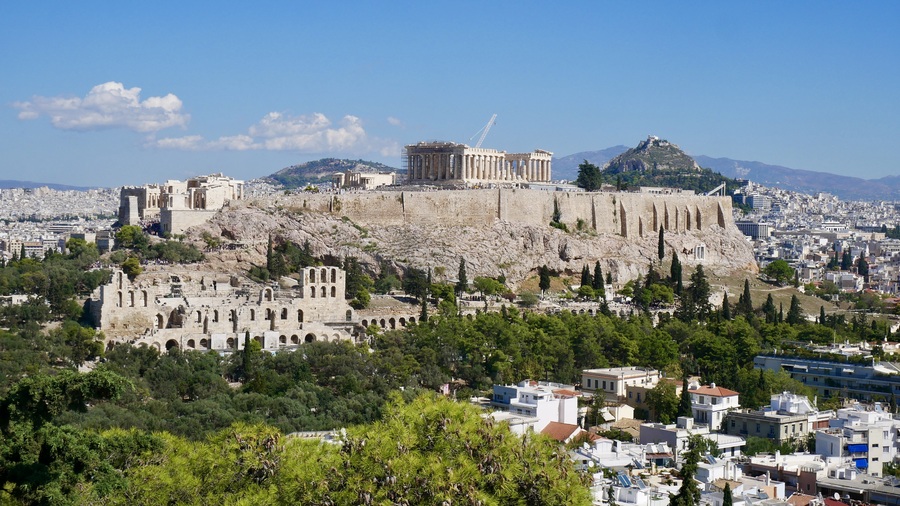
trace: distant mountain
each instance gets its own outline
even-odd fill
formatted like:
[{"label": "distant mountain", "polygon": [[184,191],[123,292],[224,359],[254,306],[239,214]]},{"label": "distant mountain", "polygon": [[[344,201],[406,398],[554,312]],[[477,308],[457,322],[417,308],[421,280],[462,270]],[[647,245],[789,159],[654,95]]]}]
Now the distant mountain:
[{"label": "distant mountain", "polygon": [[630,187],[645,186],[672,187],[693,190],[699,193],[710,191],[724,183],[729,190],[737,188],[735,181],[709,169],[701,168],[699,164],[676,145],[658,137],[650,136],[636,146],[616,156],[607,163],[601,172],[603,179],[608,183],[621,183]]},{"label": "distant mountain", "polygon": [[41,183],[28,181],[8,180],[0,180],[0,189],[12,189],[19,188],[30,189],[42,187],[47,187],[59,191],[85,191],[93,188],[91,187],[82,187],[58,184],[50,183]]},{"label": "distant mountain", "polygon": [[579,164],[586,160],[591,163],[601,168],[605,166],[607,162],[616,156],[630,149],[623,145],[619,145],[596,151],[589,151],[581,152],[566,156],[552,159],[552,175],[554,179],[559,179],[574,180],[577,176]]},{"label": "distant mountain", "polygon": [[354,160],[326,158],[288,167],[261,179],[277,184],[281,184],[288,189],[301,187],[311,184],[322,183],[331,181],[332,175],[337,172],[343,172],[349,170],[361,172],[402,172],[398,169],[376,162],[361,160]]},{"label": "distant mountain", "polygon": [[765,186],[770,186],[813,195],[818,192],[827,192],[845,200],[900,200],[900,176],[889,176],[878,179],[868,180],[860,178],[806,170],[802,170],[752,161],[744,161],[725,158],[713,158],[705,156],[697,156],[696,159],[702,166],[711,168],[726,176],[746,179]]}]

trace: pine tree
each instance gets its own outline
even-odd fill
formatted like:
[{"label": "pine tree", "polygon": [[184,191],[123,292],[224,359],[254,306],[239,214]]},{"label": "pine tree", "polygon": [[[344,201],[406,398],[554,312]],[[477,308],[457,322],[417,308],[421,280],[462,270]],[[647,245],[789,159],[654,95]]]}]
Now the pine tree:
[{"label": "pine tree", "polygon": [[731,311],[729,302],[727,292],[725,292],[723,297],[722,314],[723,319],[728,320],[732,319]]},{"label": "pine tree", "polygon": [[456,294],[462,294],[468,290],[468,283],[467,276],[465,259],[461,256],[460,263],[458,273],[458,280],[455,287]]},{"label": "pine tree", "polygon": [[819,324],[824,326],[826,323],[826,314],[824,308],[824,306],[820,306],[820,309]]},{"label": "pine tree", "polygon": [[695,271],[691,276],[691,285],[690,290],[693,301],[696,308],[697,315],[697,319],[701,321],[706,321],[711,311],[709,300],[710,294],[710,286],[703,270],[702,265],[698,265]]}]

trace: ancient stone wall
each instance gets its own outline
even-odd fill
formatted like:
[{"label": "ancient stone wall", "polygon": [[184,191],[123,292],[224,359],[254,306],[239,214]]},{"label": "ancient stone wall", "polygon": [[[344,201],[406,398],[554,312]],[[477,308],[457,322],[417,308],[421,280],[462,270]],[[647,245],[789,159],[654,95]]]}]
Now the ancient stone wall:
[{"label": "ancient stone wall", "polygon": [[483,190],[416,192],[380,192],[353,194],[296,196],[291,204],[295,207],[326,212],[363,224],[384,225],[424,224],[460,226],[487,225],[497,220],[536,226],[549,224],[557,210],[561,222],[571,229],[580,227],[603,234],[614,234],[629,238],[646,237],[656,233],[660,227],[672,232],[705,231],[714,226],[733,227],[731,201],[726,197],[687,195],[655,195],[621,192],[609,193],[557,192],[526,189],[487,189]]}]

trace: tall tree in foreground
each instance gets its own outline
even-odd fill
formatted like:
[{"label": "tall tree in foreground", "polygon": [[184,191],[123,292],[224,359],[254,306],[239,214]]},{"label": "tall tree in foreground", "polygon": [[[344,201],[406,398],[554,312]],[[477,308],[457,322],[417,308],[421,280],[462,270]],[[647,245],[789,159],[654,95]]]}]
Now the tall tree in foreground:
[{"label": "tall tree in foreground", "polygon": [[702,265],[698,265],[695,271],[691,276],[691,285],[690,289],[691,295],[696,312],[697,319],[701,321],[707,321],[711,311],[709,299],[711,290],[709,283],[705,275]]},{"label": "tall tree in foreground", "polygon": [[604,298],[605,291],[604,280],[603,274],[600,262],[598,261],[595,263],[592,280],[592,285],[591,285],[595,292],[599,297]]},{"label": "tall tree in foreground", "polygon": [[673,249],[672,262],[670,270],[670,282],[676,295],[681,295],[683,291],[683,283],[682,266],[678,257],[677,252]]},{"label": "tall tree in foreground", "polygon": [[544,265],[539,268],[539,287],[542,293],[550,288],[550,272],[549,268],[545,265]]},{"label": "tall tree in foreground", "polygon": [[681,396],[677,411],[677,417],[691,417],[692,413],[691,400],[688,382],[686,377],[683,379]]},{"label": "tall tree in foreground", "polygon": [[468,290],[468,283],[466,267],[465,259],[461,257],[457,276],[458,280],[456,284],[455,289],[457,295],[464,293]]},{"label": "tall tree in foreground", "polygon": [[670,497],[670,506],[698,506],[700,502],[701,493],[694,478],[697,472],[700,459],[700,448],[702,436],[696,435],[691,435],[688,441],[688,450],[684,455],[684,461],[682,467],[679,472],[682,480],[678,493]]},{"label": "tall tree in foreground", "polygon": [[787,323],[791,325],[797,325],[803,322],[803,318],[802,313],[800,306],[799,300],[796,295],[792,295],[791,301],[789,309],[786,320]]},{"label": "tall tree in foreground", "polygon": [[727,290],[723,295],[722,312],[722,318],[727,321],[732,319],[730,304],[728,298]]}]

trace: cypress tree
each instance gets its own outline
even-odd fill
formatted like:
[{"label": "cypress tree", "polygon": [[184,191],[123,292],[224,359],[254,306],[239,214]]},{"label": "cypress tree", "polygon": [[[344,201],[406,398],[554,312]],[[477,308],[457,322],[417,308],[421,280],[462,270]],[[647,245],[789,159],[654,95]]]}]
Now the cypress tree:
[{"label": "cypress tree", "polygon": [[664,229],[661,224],[659,228],[658,247],[658,256],[661,265],[663,259],[665,255]]},{"label": "cypress tree", "polygon": [[765,304],[763,306],[763,312],[765,315],[766,323],[776,323],[776,310],[771,292],[767,297]]},{"label": "cypress tree", "polygon": [[672,263],[670,270],[670,282],[676,295],[682,295],[683,290],[682,267],[676,251],[673,249]]},{"label": "cypress tree", "polygon": [[688,388],[688,384],[687,377],[683,378],[682,390],[677,412],[677,417],[692,417],[691,400],[690,396],[690,392]]},{"label": "cypress tree", "polygon": [[539,268],[539,287],[542,292],[547,291],[550,287],[550,273],[549,269],[545,264]]},{"label": "cypress tree", "polygon": [[581,286],[592,286],[593,283],[591,274],[589,269],[586,263],[583,267],[581,275]]},{"label": "cypress tree", "polygon": [[749,280],[745,278],[745,280],[742,297],[740,312],[748,316],[753,313],[753,307],[750,290]]},{"label": "cypress tree", "polygon": [[802,315],[799,300],[796,295],[792,295],[791,301],[789,309],[787,316],[787,323],[791,325],[797,325],[803,322]]},{"label": "cypress tree", "polygon": [[824,308],[824,306],[820,306],[820,310],[819,323],[821,325],[825,325],[826,323],[826,316]]},{"label": "cypress tree", "polygon": [[730,485],[727,480],[723,492],[723,506],[733,506],[733,498],[731,489]]},{"label": "cypress tree", "polygon": [[727,320],[731,320],[732,318],[727,292],[725,292],[723,297],[722,314],[723,319]]},{"label": "cypress tree", "polygon": [[460,263],[458,273],[458,280],[455,289],[457,294],[461,294],[467,291],[468,287],[468,283],[467,276],[465,259],[461,256]]},{"label": "cypress tree", "polygon": [[602,271],[601,266],[599,261],[597,261],[594,267],[594,271],[592,281],[592,287],[597,295],[603,296],[605,288],[604,285],[604,280]]}]

